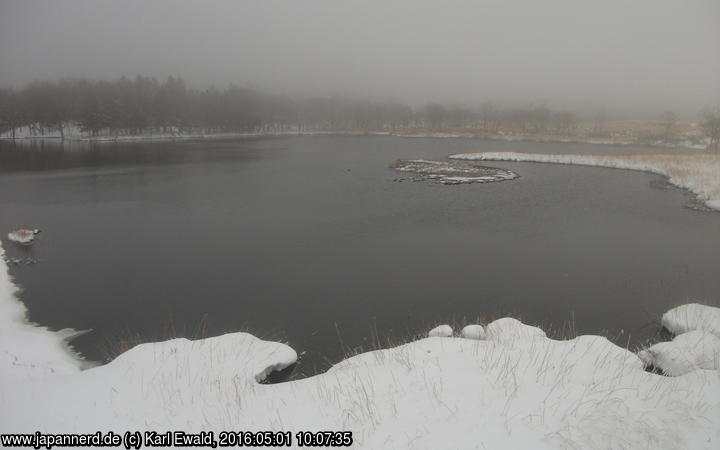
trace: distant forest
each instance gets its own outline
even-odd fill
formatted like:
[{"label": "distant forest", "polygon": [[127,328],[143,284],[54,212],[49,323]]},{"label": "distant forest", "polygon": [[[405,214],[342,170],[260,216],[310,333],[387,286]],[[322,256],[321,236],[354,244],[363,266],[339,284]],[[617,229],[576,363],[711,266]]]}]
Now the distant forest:
[{"label": "distant forest", "polygon": [[91,135],[101,133],[137,135],[158,132],[265,132],[335,130],[393,130],[411,128],[442,129],[480,128],[488,130],[503,128],[519,129],[525,132],[544,131],[550,128],[557,132],[569,132],[577,123],[577,116],[571,111],[552,112],[544,104],[502,111],[489,102],[475,110],[432,103],[416,110],[400,103],[353,100],[339,97],[328,97],[297,100],[284,96],[272,95],[232,85],[224,89],[210,88],[203,90],[189,89],[181,78],[170,77],[162,83],[151,77],[139,76],[133,79],[123,77],[115,81],[92,81],[80,79],[67,79],[59,81],[36,81],[21,88],[0,90],[0,133],[8,133],[23,127],[29,127],[40,133],[49,130],[63,132],[65,127],[74,126]]}]

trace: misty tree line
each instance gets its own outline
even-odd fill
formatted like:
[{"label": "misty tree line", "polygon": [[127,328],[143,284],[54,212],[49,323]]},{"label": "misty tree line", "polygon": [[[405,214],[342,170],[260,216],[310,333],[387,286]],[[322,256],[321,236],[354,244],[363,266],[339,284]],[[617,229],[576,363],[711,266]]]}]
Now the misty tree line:
[{"label": "misty tree line", "polygon": [[[486,131],[515,130],[525,133],[545,133],[570,134],[579,124],[578,116],[573,111],[553,111],[542,102],[523,108],[499,108],[489,101],[474,109],[455,105],[447,106],[434,102],[417,109],[395,102],[376,102],[330,97],[295,100],[285,96],[271,95],[233,85],[221,90],[214,87],[203,90],[189,89],[181,78],[169,77],[164,83],[150,77],[138,76],[133,79],[123,77],[115,81],[93,81],[78,79],[33,82],[19,89],[0,89],[0,133],[12,132],[22,127],[31,127],[40,135],[46,130],[60,131],[61,136],[67,126],[77,126],[84,132],[95,136],[102,131],[114,134],[142,134],[157,132],[260,132],[338,130],[394,130],[414,128],[435,129],[481,129]],[[704,112],[703,126],[715,147],[720,137],[720,111],[715,109]],[[593,134],[604,134],[605,110],[600,110],[593,118]],[[676,120],[675,114],[667,110],[664,114],[667,141]]]},{"label": "misty tree line", "polygon": [[578,121],[573,112],[552,112],[544,105],[523,109],[501,110],[489,103],[476,110],[433,103],[416,110],[396,102],[374,102],[331,97],[294,100],[285,96],[268,95],[251,89],[234,86],[221,90],[214,87],[204,90],[189,89],[181,78],[170,77],[163,83],[149,77],[138,76],[134,79],[122,78],[112,82],[75,79],[33,82],[18,90],[0,89],[0,132],[8,132],[23,127],[36,128],[39,133],[49,130],[63,131],[68,125],[77,125],[85,132],[95,135],[105,129],[111,133],[138,134],[169,131],[240,132],[326,130],[394,130],[408,128],[452,129],[481,127],[490,130],[509,127],[529,131],[545,131],[551,126],[557,130],[571,130]]},{"label": "misty tree line", "polygon": [[96,135],[102,130],[108,130],[112,133],[141,134],[149,132],[188,131],[219,132],[247,132],[318,129],[375,129],[407,127],[413,118],[411,108],[397,103],[360,101],[337,98],[317,98],[299,101],[283,96],[268,95],[251,89],[234,86],[221,90],[214,87],[204,90],[188,89],[181,78],[170,77],[162,83],[153,78],[140,76],[132,80],[124,77],[113,82],[80,80],[43,81],[31,83],[18,90],[6,89],[0,90],[0,132],[6,132],[26,126],[49,130],[61,130],[68,125],[77,125],[85,132]]}]

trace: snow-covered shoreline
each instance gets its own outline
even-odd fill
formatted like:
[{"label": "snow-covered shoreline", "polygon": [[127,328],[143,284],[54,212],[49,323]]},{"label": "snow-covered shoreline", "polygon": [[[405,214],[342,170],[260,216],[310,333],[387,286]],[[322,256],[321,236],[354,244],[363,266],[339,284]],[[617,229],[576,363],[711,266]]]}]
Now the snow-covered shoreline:
[{"label": "snow-covered shoreline", "polygon": [[671,184],[691,191],[710,208],[720,211],[720,154],[637,154],[615,155],[576,155],[554,154],[537,154],[510,152],[480,152],[450,155],[450,159],[477,161],[497,161],[530,162],[579,165],[633,170],[650,172],[666,176]]},{"label": "snow-covered shoreline", "polygon": [[[9,133],[0,134],[0,141],[16,141],[20,142],[41,140],[54,141],[63,141],[79,143],[146,142],[177,141],[209,139],[210,140],[269,137],[308,136],[317,136],[343,134],[348,135],[363,135],[369,133],[356,133],[348,132],[344,133],[325,131],[280,131],[258,132],[183,132],[176,131],[163,133],[151,133],[135,135],[131,134],[121,134],[105,133],[95,136],[80,132],[71,132],[62,135],[57,131],[49,131],[40,135],[23,129],[14,139]],[[386,133],[379,133],[386,136]]]},{"label": "snow-covered shoreline", "polygon": [[0,384],[16,381],[40,379],[50,376],[64,374],[76,374],[86,365],[70,352],[67,341],[79,333],[74,330],[63,330],[52,332],[43,327],[27,322],[27,310],[24,304],[16,299],[17,288],[10,278],[3,248],[0,243]]},{"label": "snow-covered shoreline", "polygon": [[670,150],[704,150],[708,143],[697,143],[687,140],[669,143],[660,141],[652,142],[639,141],[630,139],[569,137],[548,135],[532,135],[526,134],[449,131],[430,131],[364,130],[337,130],[321,129],[299,130],[271,130],[251,132],[191,132],[176,130],[165,132],[148,133],[136,135],[118,134],[107,131],[95,136],[82,132],[78,127],[67,125],[61,134],[59,130],[43,130],[41,133],[30,127],[16,129],[14,138],[11,130],[0,134],[0,141],[64,140],[70,142],[141,142],[174,141],[206,139],[220,139],[268,137],[313,136],[388,136],[405,138],[472,139],[506,142],[584,144],[625,147],[630,146],[646,147]]},{"label": "snow-covered shoreline", "polygon": [[581,336],[568,340],[549,340],[543,331],[509,318],[496,320],[482,329],[476,326],[468,337],[430,337],[392,348],[363,353],[340,362],[326,373],[297,381],[268,385],[257,383],[271,370],[279,370],[295,362],[297,353],[285,344],[261,340],[243,332],[196,341],[180,339],[137,346],[104,366],[83,370],[61,345],[66,336],[28,324],[4,262],[0,262],[0,329],[1,333],[0,433],[64,433],[106,431],[183,430],[189,432],[231,430],[268,430],[289,431],[352,430],[356,448],[652,448],[716,448],[720,440],[720,371],[698,370],[673,378],[645,372],[639,357],[599,336]]}]

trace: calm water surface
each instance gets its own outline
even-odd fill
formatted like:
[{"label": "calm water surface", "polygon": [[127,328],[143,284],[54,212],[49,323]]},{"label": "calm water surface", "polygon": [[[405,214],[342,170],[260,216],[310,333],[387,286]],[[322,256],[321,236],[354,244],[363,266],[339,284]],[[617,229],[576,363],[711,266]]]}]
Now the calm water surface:
[{"label": "calm water surface", "polygon": [[209,336],[239,330],[286,341],[304,355],[296,374],[320,371],[356,347],[370,347],[376,333],[381,340],[399,338],[446,321],[484,320],[511,314],[530,323],[561,328],[570,320],[579,333],[602,333],[621,344],[635,345],[657,332],[657,319],[668,308],[690,299],[717,302],[720,298],[720,214],[683,208],[689,197],[682,190],[665,188],[659,176],[628,171],[538,164],[496,163],[521,175],[518,180],[480,185],[444,186],[419,182],[396,182],[399,175],[387,166],[398,158],[439,158],[462,151],[512,149],[520,151],[583,153],[649,151],[645,149],[568,144],[503,143],[476,140],[375,137],[307,137],[247,140],[116,144],[0,143],[0,230],[3,236],[13,227],[25,224],[44,230],[31,250],[4,243],[9,256],[38,258],[38,265],[10,267],[33,321],[54,328],[93,329],[72,343],[87,359],[103,360],[108,342],[134,334],[155,338],[172,333]]}]

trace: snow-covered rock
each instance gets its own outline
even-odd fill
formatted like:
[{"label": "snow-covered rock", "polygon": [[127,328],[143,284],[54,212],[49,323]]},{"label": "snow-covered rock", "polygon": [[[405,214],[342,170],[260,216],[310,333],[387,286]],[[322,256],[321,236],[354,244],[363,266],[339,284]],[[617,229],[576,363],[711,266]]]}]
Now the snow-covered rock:
[{"label": "snow-covered rock", "polygon": [[447,325],[440,325],[428,331],[428,337],[453,337],[453,330],[451,326]]},{"label": "snow-covered rock", "polygon": [[668,311],[662,316],[662,325],[672,333],[676,335],[672,341],[657,343],[637,354],[647,366],[652,366],[660,370],[666,375],[675,376],[685,374],[700,369],[720,369],[720,308],[692,303],[679,306]]},{"label": "snow-covered rock", "polygon": [[705,331],[713,334],[717,337],[720,337],[720,308],[694,303],[690,303],[671,309],[662,316],[662,325],[672,333],[678,335],[694,330]]},{"label": "snow-covered rock", "polygon": [[514,318],[503,318],[494,321],[486,326],[485,332],[487,339],[498,341],[529,340],[546,337],[545,332],[539,328],[526,325]]},{"label": "snow-covered rock", "polygon": [[645,364],[659,369],[665,374],[671,376],[682,375],[700,369],[720,369],[720,338],[706,331],[689,331],[675,337],[672,341],[657,343],[645,350],[638,352],[638,356]]},{"label": "snow-covered rock", "polygon": [[475,324],[471,324],[464,327],[461,331],[461,335],[463,338],[470,339],[480,340],[485,338],[485,332],[484,328],[480,325]]},{"label": "snow-covered rock", "polygon": [[36,236],[40,231],[36,229],[31,229],[21,228],[16,230],[9,232],[7,236],[10,241],[21,244],[29,244],[33,242]]}]

